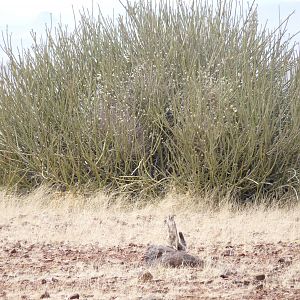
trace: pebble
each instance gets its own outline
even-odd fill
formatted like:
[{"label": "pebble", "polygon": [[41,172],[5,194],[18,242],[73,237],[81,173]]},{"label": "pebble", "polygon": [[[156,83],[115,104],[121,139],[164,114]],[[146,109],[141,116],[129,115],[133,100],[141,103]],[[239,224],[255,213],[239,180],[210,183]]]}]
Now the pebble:
[{"label": "pebble", "polygon": [[141,273],[138,278],[140,281],[144,282],[151,281],[153,279],[153,275],[148,271]]},{"label": "pebble", "polygon": [[50,295],[46,290],[45,293],[41,295],[40,299],[50,298]]},{"label": "pebble", "polygon": [[265,274],[260,274],[255,276],[255,280],[261,281],[265,280],[266,277]]}]

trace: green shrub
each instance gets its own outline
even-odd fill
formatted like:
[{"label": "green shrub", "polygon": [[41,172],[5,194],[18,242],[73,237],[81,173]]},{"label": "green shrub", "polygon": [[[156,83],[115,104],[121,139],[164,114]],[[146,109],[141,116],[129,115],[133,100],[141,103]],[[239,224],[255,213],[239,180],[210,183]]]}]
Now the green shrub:
[{"label": "green shrub", "polygon": [[266,196],[278,198],[287,193],[297,193],[299,189],[300,117],[300,73],[299,54],[286,36],[286,21],[277,30],[271,31],[258,25],[256,7],[245,8],[240,6],[239,1],[220,1],[214,6],[197,0],[190,6],[178,2],[174,7],[167,1],[160,1],[156,4],[143,0],[133,5],[126,3],[126,14],[115,20],[83,11],[72,33],[62,25],[51,31],[47,30],[46,38],[40,41],[33,33],[33,45],[31,49],[21,49],[17,55],[13,53],[9,38],[5,40],[5,49],[10,61],[0,69],[0,184],[4,186],[31,189],[45,183],[70,189],[87,190],[104,189],[110,191],[127,192],[132,195],[159,195],[167,192],[170,186],[176,186],[178,190],[198,193],[217,190],[222,196],[226,193],[243,200]]}]

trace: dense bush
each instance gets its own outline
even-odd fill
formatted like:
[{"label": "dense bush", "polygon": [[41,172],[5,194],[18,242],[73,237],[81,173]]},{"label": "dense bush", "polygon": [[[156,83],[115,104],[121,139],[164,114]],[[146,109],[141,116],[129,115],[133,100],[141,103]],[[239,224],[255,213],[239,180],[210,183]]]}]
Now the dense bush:
[{"label": "dense bush", "polygon": [[30,189],[45,183],[83,190],[105,189],[111,191],[128,192],[135,195],[156,195],[166,192],[171,185],[179,190],[199,193],[216,190],[222,194],[226,193],[243,200],[268,195],[277,198],[288,192],[296,194],[299,189],[300,121],[300,72],[299,55],[285,34],[285,22],[276,30],[270,31],[258,24],[255,6],[245,9],[236,1],[219,1],[215,7],[197,0],[191,7],[180,2],[173,6],[165,0],[156,4],[142,0],[134,5],[126,4],[126,14],[115,20],[83,11],[73,32],[68,32],[62,24],[52,31],[47,30],[46,38],[41,42],[33,33],[33,45],[31,49],[22,49],[17,55],[13,53],[9,38],[4,41],[9,61],[0,71],[0,182],[2,186]]}]

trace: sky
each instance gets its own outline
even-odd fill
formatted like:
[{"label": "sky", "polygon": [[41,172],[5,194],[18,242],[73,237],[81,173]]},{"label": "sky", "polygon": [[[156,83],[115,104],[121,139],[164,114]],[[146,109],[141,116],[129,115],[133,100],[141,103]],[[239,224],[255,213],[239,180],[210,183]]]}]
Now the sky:
[{"label": "sky", "polygon": [[[72,26],[73,20],[73,7],[75,12],[84,7],[91,8],[93,2],[95,7],[100,6],[101,10],[104,15],[120,14],[124,11],[118,0],[28,0],[0,0],[0,32],[8,32],[12,34],[12,42],[14,46],[21,45],[21,39],[23,47],[29,47],[31,43],[30,31],[33,30],[39,34],[43,33],[45,29],[45,23],[50,23],[50,15],[52,16],[52,20],[57,21],[62,20],[62,23]],[[295,12],[291,17],[288,28],[288,33],[293,34],[300,31],[300,0],[257,0],[259,17],[261,23],[265,23],[268,19],[268,28],[275,28],[279,21],[279,7],[280,9],[280,18],[283,19],[295,10]],[[4,53],[0,50],[0,61],[6,59]],[[3,46],[3,40],[0,36],[0,48]],[[295,40],[300,43],[300,34]],[[190,2],[193,0],[181,0],[184,2]],[[127,0],[120,0],[124,3]]]}]

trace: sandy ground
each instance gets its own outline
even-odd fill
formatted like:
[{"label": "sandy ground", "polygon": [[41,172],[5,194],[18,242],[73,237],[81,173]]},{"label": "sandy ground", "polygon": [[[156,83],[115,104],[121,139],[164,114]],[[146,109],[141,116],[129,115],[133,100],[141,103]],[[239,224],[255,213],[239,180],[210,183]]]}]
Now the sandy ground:
[{"label": "sandy ground", "polygon": [[[227,209],[217,212],[210,212],[188,208],[187,200],[170,196],[164,202],[141,209],[134,208],[126,209],[115,206],[107,208],[109,201],[100,196],[88,200],[37,193],[24,199],[10,198],[0,193],[0,299],[101,299],[272,299],[300,299],[300,206],[289,210],[272,209],[267,211],[261,208],[234,213]],[[148,245],[155,244],[166,245],[166,229],[163,224],[164,216],[175,213],[178,227],[185,234],[188,245],[188,253],[199,256],[205,263],[204,268],[196,267],[168,268],[159,266],[153,267],[146,266],[142,259]],[[153,276],[142,276],[148,272]]]}]

